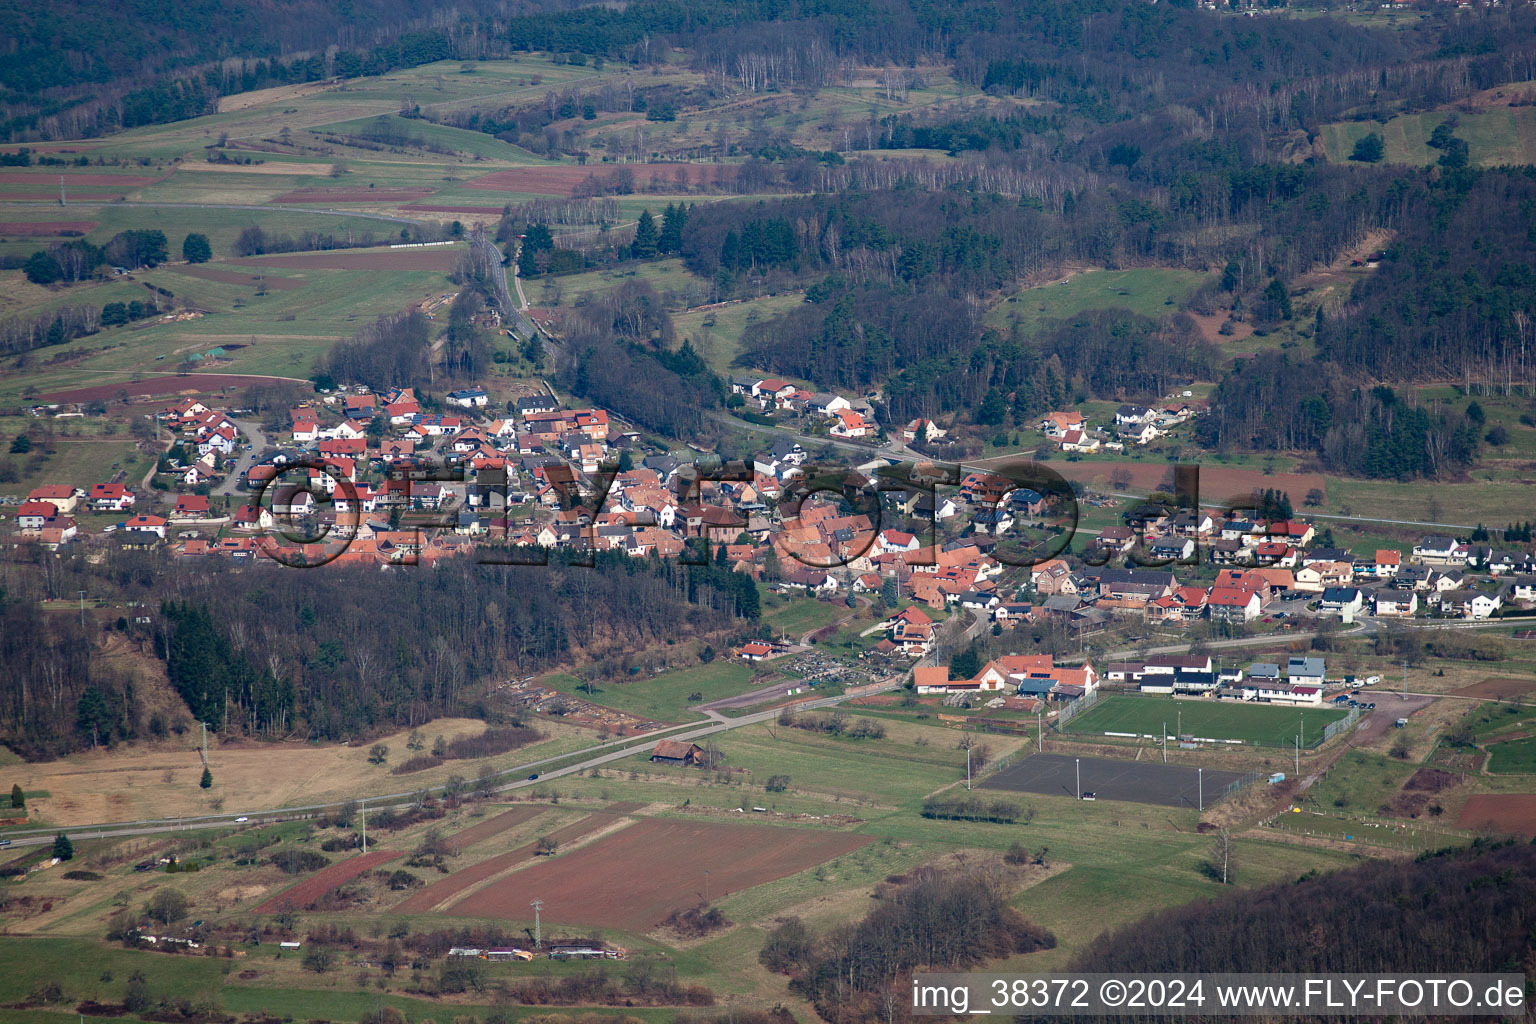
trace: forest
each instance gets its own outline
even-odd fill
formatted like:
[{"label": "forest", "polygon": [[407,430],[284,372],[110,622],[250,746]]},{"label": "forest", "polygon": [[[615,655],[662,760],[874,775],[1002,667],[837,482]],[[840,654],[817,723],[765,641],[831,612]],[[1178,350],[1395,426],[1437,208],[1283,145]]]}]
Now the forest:
[{"label": "forest", "polygon": [[[377,593],[377,571],[332,565],[318,571],[296,571],[265,564],[238,569],[187,566],[170,554],[121,549],[94,566],[82,555],[48,560],[41,575],[10,569],[0,594],[0,741],[30,758],[57,756],[82,747],[160,734],[196,721],[257,738],[300,736],[338,741],[419,724],[442,715],[490,715],[482,701],[486,681],[544,670],[569,660],[602,659],[621,670],[644,659],[636,652],[742,625],[757,614],[742,598],[741,576],[721,567],[601,554],[595,570],[553,560],[549,566],[476,565],[462,558],[395,571],[387,601],[359,596]],[[92,652],[102,628],[146,645],[188,708],[186,719],[146,718],[136,702],[133,675]],[[82,590],[155,609],[147,625],[120,620],[98,626],[42,611],[35,600],[57,589]]]},{"label": "forest", "polygon": [[[1346,973],[1520,972],[1531,963],[1533,930],[1536,926],[1536,844],[1477,841],[1469,847],[1424,854],[1411,861],[1375,860],[1321,877],[1312,876],[1164,911],[1100,936],[1070,964],[1073,971],[1232,973],[1256,970],[1313,974]],[[1120,1015],[1119,1021],[1157,1019]],[[1294,1020],[1333,1019],[1296,1016]]]}]

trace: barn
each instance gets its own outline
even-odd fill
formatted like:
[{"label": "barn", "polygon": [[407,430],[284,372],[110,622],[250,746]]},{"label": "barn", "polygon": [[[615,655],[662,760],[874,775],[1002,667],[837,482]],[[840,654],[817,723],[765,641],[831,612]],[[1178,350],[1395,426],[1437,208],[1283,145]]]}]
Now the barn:
[{"label": "barn", "polygon": [[701,747],[688,741],[663,739],[657,743],[649,759],[654,763],[684,765],[696,765],[702,763],[703,751]]}]

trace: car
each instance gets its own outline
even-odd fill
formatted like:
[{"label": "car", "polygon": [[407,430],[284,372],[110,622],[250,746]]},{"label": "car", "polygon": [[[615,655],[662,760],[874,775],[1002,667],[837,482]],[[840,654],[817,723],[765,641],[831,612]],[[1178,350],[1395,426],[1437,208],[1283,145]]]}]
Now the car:
[{"label": "car", "polygon": [[1081,794],[1081,799],[1085,801],[1096,801],[1096,793],[1092,791],[1086,791]]},{"label": "car", "polygon": [[539,777],[539,773],[533,773],[528,776],[529,781],[537,780]]},{"label": "car", "polygon": [[1350,700],[1346,703],[1348,707],[1359,707],[1359,702],[1354,700]]},{"label": "car", "polygon": [[235,823],[245,823],[249,821],[249,818],[246,816],[241,816],[234,819]]},{"label": "car", "polygon": [[1366,704],[1367,710],[1373,709],[1377,706],[1373,701]]}]

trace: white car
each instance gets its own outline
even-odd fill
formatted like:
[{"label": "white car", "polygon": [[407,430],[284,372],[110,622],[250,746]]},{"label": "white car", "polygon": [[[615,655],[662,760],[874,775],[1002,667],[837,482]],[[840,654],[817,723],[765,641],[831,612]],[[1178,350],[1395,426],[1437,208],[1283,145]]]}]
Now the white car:
[{"label": "white car", "polygon": [[245,816],[241,816],[234,819],[235,823],[243,823],[248,822],[249,818]]}]

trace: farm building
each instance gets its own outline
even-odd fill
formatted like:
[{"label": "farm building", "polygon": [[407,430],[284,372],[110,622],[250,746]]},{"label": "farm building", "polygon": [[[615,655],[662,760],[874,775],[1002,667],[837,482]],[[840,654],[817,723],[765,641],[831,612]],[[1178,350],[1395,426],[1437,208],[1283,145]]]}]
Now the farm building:
[{"label": "farm building", "polygon": [[696,744],[681,740],[659,740],[650,757],[650,761],[654,763],[689,765],[696,765],[703,762],[703,749]]}]

